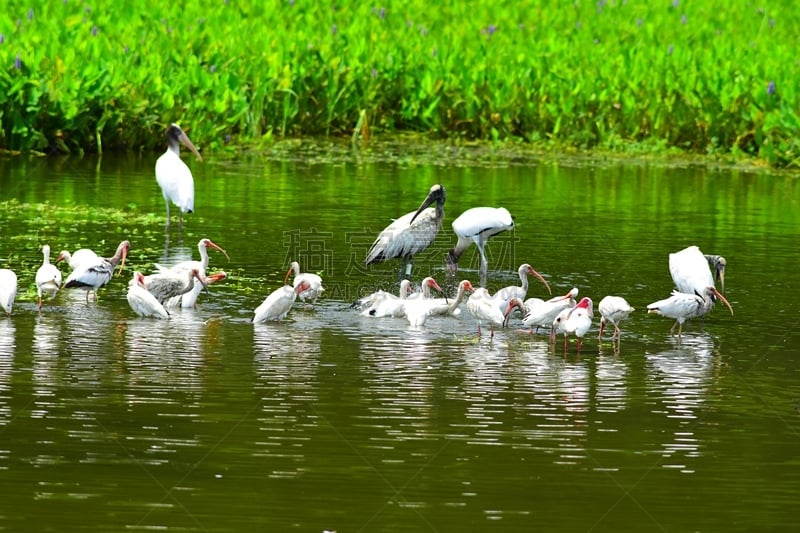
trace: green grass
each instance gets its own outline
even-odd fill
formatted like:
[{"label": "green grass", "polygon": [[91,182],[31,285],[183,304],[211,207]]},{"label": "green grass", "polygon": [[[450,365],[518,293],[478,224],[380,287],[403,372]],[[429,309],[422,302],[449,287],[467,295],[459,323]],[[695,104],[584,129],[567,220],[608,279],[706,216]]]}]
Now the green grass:
[{"label": "green grass", "polygon": [[320,2],[309,0],[258,2],[184,2],[126,1],[96,5],[76,1],[10,1],[0,16],[0,148],[15,150],[99,151],[113,149],[152,149],[162,146],[165,124],[179,121],[198,145],[213,150],[242,145],[264,146],[277,137],[309,135],[350,135],[363,111],[372,133],[411,131],[446,139],[519,140],[529,143],[629,151],[676,148],[702,154],[748,154],[776,166],[797,166],[800,153],[796,72],[800,13],[793,2],[658,1],[492,2]]}]

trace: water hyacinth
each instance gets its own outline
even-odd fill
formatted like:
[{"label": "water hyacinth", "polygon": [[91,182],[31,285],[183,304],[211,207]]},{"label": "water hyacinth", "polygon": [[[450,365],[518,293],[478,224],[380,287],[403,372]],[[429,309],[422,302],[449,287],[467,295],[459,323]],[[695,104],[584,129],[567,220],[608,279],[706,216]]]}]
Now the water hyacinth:
[{"label": "water hyacinth", "polygon": [[34,17],[34,10],[35,9],[31,8],[28,10],[27,17],[29,21],[32,21]]},{"label": "water hyacinth", "polygon": [[767,95],[770,96],[774,94],[775,90],[775,83],[774,81],[770,81],[768,84],[767,89]]},{"label": "water hyacinth", "polygon": [[686,14],[682,14],[681,17],[681,23],[682,25],[686,25],[687,23],[687,18]]},{"label": "water hyacinth", "polygon": [[19,54],[17,54],[14,61],[14,68],[16,69],[20,69],[22,65],[21,58]]},{"label": "water hyacinth", "polygon": [[98,33],[98,28],[95,24],[95,26],[92,26],[91,30],[91,34],[92,36],[96,36]]},{"label": "water hyacinth", "polygon": [[5,35],[4,33],[0,33],[0,44],[3,44],[5,41]]}]

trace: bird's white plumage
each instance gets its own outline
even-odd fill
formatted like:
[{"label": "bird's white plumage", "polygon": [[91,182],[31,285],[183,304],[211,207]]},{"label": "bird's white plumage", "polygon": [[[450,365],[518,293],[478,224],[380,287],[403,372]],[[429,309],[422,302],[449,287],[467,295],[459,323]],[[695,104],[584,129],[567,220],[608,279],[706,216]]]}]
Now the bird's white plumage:
[{"label": "bird's white plumage", "polygon": [[131,244],[127,240],[120,243],[114,255],[110,258],[106,258],[98,257],[93,260],[80,263],[77,268],[70,273],[64,283],[64,288],[79,288],[85,290],[87,299],[89,292],[94,293],[96,299],[96,293],[98,289],[106,285],[112,278],[117,265],[122,261],[123,263]]},{"label": "bird's white plumage", "polygon": [[173,298],[177,298],[193,290],[195,285],[199,285],[202,290],[205,281],[197,269],[187,271],[182,270],[178,271],[160,271],[159,273],[150,275],[144,277],[144,284],[148,291],[163,305],[169,300]]},{"label": "bird's white plumage", "polygon": [[551,341],[554,341],[557,334],[564,334],[564,347],[566,351],[569,335],[575,335],[577,339],[577,348],[580,352],[582,344],[582,339],[591,326],[593,315],[593,302],[589,297],[583,297],[574,308],[562,310],[554,320],[551,332]]},{"label": "bird's white plumage", "polygon": [[169,318],[167,311],[154,295],[149,292],[145,285],[145,277],[139,272],[134,272],[132,280],[130,281],[128,291],[126,297],[130,307],[138,316],[165,319]]},{"label": "bird's white plumage", "polygon": [[505,311],[511,298],[517,298],[524,301],[529,287],[528,275],[531,274],[544,283],[549,292],[550,290],[549,286],[542,276],[537,272],[527,263],[523,263],[518,270],[519,277],[521,284],[520,286],[508,286],[500,289],[492,296],[501,312]]},{"label": "bird's white plumage", "polygon": [[93,250],[85,248],[76,250],[73,254],[66,250],[62,250],[56,260],[57,263],[63,260],[69,265],[69,267],[73,270],[84,264],[98,261],[100,258]]},{"label": "bird's white plumage", "polygon": [[312,273],[301,273],[299,264],[297,261],[293,261],[290,266],[289,273],[293,273],[294,277],[293,278],[292,286],[296,287],[304,281],[308,283],[309,288],[298,295],[302,301],[311,300],[312,305],[315,304],[317,299],[321,296],[325,289],[322,285],[322,279],[319,275]]},{"label": "bird's white plumage", "polygon": [[157,160],[155,167],[156,180],[161,189],[165,202],[175,204],[182,213],[190,213],[194,211],[194,183],[192,174],[189,168],[179,155],[168,148]]},{"label": "bird's white plumage", "polygon": [[612,338],[616,338],[621,335],[621,331],[619,327],[619,322],[628,318],[628,317],[635,309],[622,297],[607,295],[598,303],[598,309],[601,315],[600,328],[598,338],[601,338],[606,322],[610,322],[614,328],[614,334]]},{"label": "bird's white plumage", "polygon": [[485,286],[488,267],[488,262],[485,252],[485,246],[489,238],[514,227],[514,221],[506,208],[476,207],[465,211],[453,221],[452,228],[458,239],[455,247],[448,254],[451,265],[455,268],[459,258],[472,242],[478,248],[481,260],[480,272],[481,286]]},{"label": "bird's white plumage", "polygon": [[708,287],[714,287],[714,279],[706,258],[697,246],[690,246],[680,251],[669,255],[669,270],[677,291],[681,293],[692,294],[696,292],[700,294]]},{"label": "bird's white plumage", "polygon": [[186,309],[194,308],[201,292],[209,285],[227,278],[227,272],[221,271],[205,277],[205,281],[206,287],[199,283],[195,283],[191,290],[179,296],[175,296],[168,299],[164,304],[165,308],[169,309],[179,307]]},{"label": "bird's white plumage", "polygon": [[529,299],[525,300],[524,304],[526,313],[523,319],[523,324],[528,327],[552,327],[555,318],[565,309],[572,309],[577,303],[575,298],[579,292],[577,288],[574,288],[564,295],[555,297],[545,301],[537,298]]},{"label": "bird's white plumage", "polygon": [[495,326],[502,326],[505,319],[504,312],[500,310],[496,301],[488,291],[488,290],[482,287],[474,290],[472,294],[467,301],[466,306],[468,311],[478,322],[478,330],[480,335],[481,322],[485,322],[489,323],[492,329],[492,335]]},{"label": "bird's white plumage", "polygon": [[684,293],[677,291],[672,291],[671,297],[651,303],[646,307],[649,313],[659,314],[666,317],[675,319],[676,320],[669,332],[673,334],[675,326],[679,325],[678,336],[681,337],[682,328],[682,324],[688,319],[699,315],[706,304],[704,298],[695,294]]},{"label": "bird's white plumage", "polygon": [[360,305],[366,307],[361,313],[362,316],[379,318],[380,317],[400,317],[404,316],[405,311],[403,303],[411,291],[411,284],[409,280],[405,279],[400,282],[399,294],[397,295],[384,291],[377,291],[364,298],[359,301]]},{"label": "bird's white plumage", "polygon": [[1,306],[8,316],[11,316],[18,288],[18,282],[16,274],[11,269],[0,269],[0,308]]},{"label": "bird's white plumage", "polygon": [[468,292],[474,291],[471,284],[467,279],[459,283],[456,297],[451,299],[441,298],[421,298],[412,300],[408,299],[404,302],[405,314],[411,326],[418,327],[422,326],[431,316],[448,315],[457,315],[459,312],[459,306]]},{"label": "bird's white plumage", "polygon": [[308,289],[308,282],[303,282],[295,288],[289,285],[285,285],[273,291],[254,311],[253,323],[267,321],[279,321],[284,319],[290,311],[295,300],[300,292]]},{"label": "bird's white plumage", "polygon": [[50,263],[50,249],[49,245],[42,246],[43,263],[37,270],[35,281],[37,287],[38,303],[40,310],[43,304],[43,297],[47,296],[49,300],[53,300],[61,287],[62,275],[59,269],[54,265]]}]

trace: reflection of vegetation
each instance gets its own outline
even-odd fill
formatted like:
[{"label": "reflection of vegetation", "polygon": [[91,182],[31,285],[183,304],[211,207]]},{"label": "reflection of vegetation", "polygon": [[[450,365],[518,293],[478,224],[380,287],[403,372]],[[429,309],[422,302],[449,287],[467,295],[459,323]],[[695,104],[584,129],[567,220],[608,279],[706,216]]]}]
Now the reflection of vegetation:
[{"label": "reflection of vegetation", "polygon": [[271,142],[274,135],[349,134],[362,115],[372,131],[420,131],[454,139],[519,139],[530,142],[633,151],[676,147],[702,153],[749,153],[777,165],[793,165],[798,157],[794,58],[800,14],[791,2],[772,3],[762,8],[746,2],[637,2],[503,3],[454,2],[444,6],[416,0],[384,6],[375,3],[283,2],[137,2],[115,5],[113,10],[93,9],[83,2],[11,1],[0,16],[0,147],[10,149],[100,150],[162,146],[164,124],[179,119],[199,145],[216,150],[228,144]]}]

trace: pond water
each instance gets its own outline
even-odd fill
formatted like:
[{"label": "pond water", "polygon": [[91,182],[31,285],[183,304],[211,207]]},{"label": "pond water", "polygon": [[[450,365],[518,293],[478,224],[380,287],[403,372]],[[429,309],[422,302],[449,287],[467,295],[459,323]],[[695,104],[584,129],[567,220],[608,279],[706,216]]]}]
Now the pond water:
[{"label": "pond water", "polygon": [[[80,159],[7,158],[0,166],[0,268],[14,268],[21,282],[14,314],[0,321],[0,528],[11,530],[350,531],[620,531],[797,530],[800,493],[800,332],[798,328],[800,193],[796,176],[770,172],[577,161],[514,161],[417,163],[402,155],[383,162],[346,156],[327,162],[311,153],[281,161],[254,158],[190,161],[196,184],[195,212],[165,232],[163,201],[152,171],[157,154]],[[393,218],[415,209],[434,182],[446,186],[445,223],[433,246],[415,259],[412,281],[430,274],[444,282],[443,255],[456,242],[449,223],[464,210],[478,205],[505,206],[515,216],[516,230],[489,241],[489,290],[515,283],[518,264],[529,261],[559,295],[574,287],[597,303],[606,293],[624,296],[637,310],[622,326],[620,349],[596,339],[599,313],[581,351],[550,346],[546,334],[524,334],[516,317],[509,328],[476,338],[477,324],[465,310],[459,317],[437,317],[414,329],[403,319],[366,319],[348,306],[360,295],[397,286],[397,262],[363,267],[368,245]],[[152,271],[154,262],[169,264],[198,255],[196,243],[206,236],[224,248],[231,260],[212,250],[210,271],[225,270],[230,277],[202,294],[197,310],[176,310],[168,321],[137,318],[125,300],[131,270]],[[727,257],[726,294],[736,315],[720,307],[704,319],[686,323],[682,343],[668,333],[673,321],[644,312],[647,304],[670,294],[667,254],[691,245]],[[127,269],[87,304],[81,292],[64,291],[38,315],[33,277],[45,242],[55,251],[88,247],[109,256],[123,238],[132,242]],[[281,283],[291,260],[323,276],[326,292],[314,308],[297,303],[284,323],[250,324],[254,308]],[[462,259],[460,275],[478,284],[478,257],[473,246]],[[546,297],[545,287],[533,280],[528,296]]]}]

